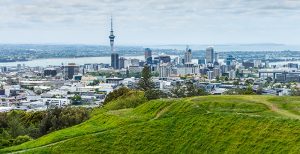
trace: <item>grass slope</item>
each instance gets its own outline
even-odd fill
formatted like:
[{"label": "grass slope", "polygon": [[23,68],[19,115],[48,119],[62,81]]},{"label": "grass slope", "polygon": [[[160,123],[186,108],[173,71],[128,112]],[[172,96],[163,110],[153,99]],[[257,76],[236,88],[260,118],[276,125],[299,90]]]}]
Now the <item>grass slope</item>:
[{"label": "grass slope", "polygon": [[[0,150],[0,153],[20,152],[21,153],[222,153],[285,153],[289,152],[300,153],[300,97],[245,96],[210,96],[181,99],[157,100],[143,103],[145,100],[141,93],[133,93],[117,100],[108,105],[104,108],[96,110],[91,119],[79,125],[51,133],[38,139],[16,146]],[[129,108],[126,102],[135,107]]]}]

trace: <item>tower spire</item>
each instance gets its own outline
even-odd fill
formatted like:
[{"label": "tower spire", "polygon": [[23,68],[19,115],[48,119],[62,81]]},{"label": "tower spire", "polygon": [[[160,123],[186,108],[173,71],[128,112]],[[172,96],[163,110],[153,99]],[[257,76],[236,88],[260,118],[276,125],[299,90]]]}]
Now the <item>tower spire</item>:
[{"label": "tower spire", "polygon": [[111,22],[110,24],[111,28],[109,37],[111,50],[111,64],[112,68],[117,69],[119,69],[119,54],[115,52],[114,47],[114,39],[115,37],[113,33],[114,32],[113,29],[113,19],[111,15]]},{"label": "tower spire", "polygon": [[113,28],[113,20],[111,15],[111,29],[109,38],[110,40],[111,51],[113,54],[114,50],[114,39],[115,37],[113,33],[114,33]]},{"label": "tower spire", "polygon": [[111,31],[113,31],[113,20],[111,15]]}]

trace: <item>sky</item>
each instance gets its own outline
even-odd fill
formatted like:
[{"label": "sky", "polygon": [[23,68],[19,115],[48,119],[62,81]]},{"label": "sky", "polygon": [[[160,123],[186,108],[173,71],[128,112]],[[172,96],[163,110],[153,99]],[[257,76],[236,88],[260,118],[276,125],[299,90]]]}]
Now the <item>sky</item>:
[{"label": "sky", "polygon": [[300,0],[0,0],[0,43],[42,43],[65,44],[90,44],[109,45],[108,39],[110,23],[110,16],[113,15],[116,45],[153,45],[176,44],[242,44],[265,43],[300,44]]}]

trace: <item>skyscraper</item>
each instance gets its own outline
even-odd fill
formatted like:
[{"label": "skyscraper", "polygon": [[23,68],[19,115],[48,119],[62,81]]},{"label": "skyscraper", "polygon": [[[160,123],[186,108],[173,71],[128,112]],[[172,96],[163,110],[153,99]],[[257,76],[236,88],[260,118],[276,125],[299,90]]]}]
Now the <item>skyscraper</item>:
[{"label": "skyscraper", "polygon": [[64,70],[63,74],[64,72],[64,77],[66,80],[70,80],[74,78],[73,77],[74,75],[78,75],[79,73],[79,66],[74,63],[70,63],[66,66],[64,66]]},{"label": "skyscraper", "polygon": [[217,62],[218,64],[219,58],[219,53],[215,52],[214,55],[214,62]]},{"label": "skyscraper", "polygon": [[187,46],[184,58],[184,64],[189,63],[192,61],[192,53],[191,48],[190,50],[188,46]]},{"label": "skyscraper", "polygon": [[145,60],[147,64],[151,64],[152,62],[152,50],[150,48],[146,48],[145,51]]},{"label": "skyscraper", "polygon": [[126,58],[122,57],[120,57],[119,60],[119,67],[120,69],[125,68],[125,64]]},{"label": "skyscraper", "polygon": [[145,60],[147,64],[151,64],[152,62],[152,52],[150,48],[146,48],[145,51]]},{"label": "skyscraper", "polygon": [[206,63],[208,64],[209,63],[213,63],[214,62],[214,58],[215,54],[214,56],[214,51],[213,47],[210,47],[206,49]]},{"label": "skyscraper", "polygon": [[111,66],[115,69],[119,69],[119,54],[117,53],[115,53],[114,48],[114,39],[115,37],[113,33],[114,32],[113,29],[113,21],[111,17],[111,29],[109,39],[110,39],[111,55]]}]

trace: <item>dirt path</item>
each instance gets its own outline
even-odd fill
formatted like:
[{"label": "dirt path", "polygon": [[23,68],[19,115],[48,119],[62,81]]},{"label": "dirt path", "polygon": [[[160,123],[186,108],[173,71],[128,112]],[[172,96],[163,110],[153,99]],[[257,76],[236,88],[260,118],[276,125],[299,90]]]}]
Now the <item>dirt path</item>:
[{"label": "dirt path", "polygon": [[157,119],[166,112],[168,111],[173,104],[172,102],[171,104],[170,104],[162,109],[163,110],[159,111],[153,119]]},{"label": "dirt path", "polygon": [[[287,110],[279,108],[276,104],[269,102],[266,98],[264,99],[256,100],[256,102],[263,104],[264,104],[272,111],[281,115],[292,119],[296,119],[300,120],[300,115],[295,114],[290,112]],[[251,96],[249,96],[249,99],[255,100],[256,99]]]}]

